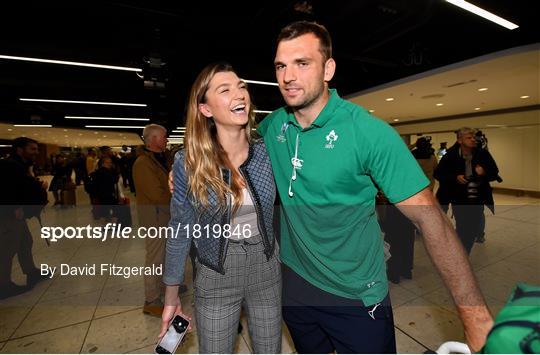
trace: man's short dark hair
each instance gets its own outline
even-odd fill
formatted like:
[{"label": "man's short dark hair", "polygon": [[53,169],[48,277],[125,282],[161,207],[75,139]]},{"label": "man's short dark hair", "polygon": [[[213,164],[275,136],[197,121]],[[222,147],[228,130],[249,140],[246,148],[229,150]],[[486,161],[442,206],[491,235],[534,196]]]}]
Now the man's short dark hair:
[{"label": "man's short dark hair", "polygon": [[24,137],[17,137],[19,138],[15,138],[12,142],[12,152],[15,153],[16,153],[18,148],[24,148],[30,144],[38,144],[38,142],[37,141],[30,138]]},{"label": "man's short dark hair", "polygon": [[325,62],[332,57],[332,41],[328,30],[323,26],[315,22],[303,21],[296,21],[283,28],[277,38],[277,45],[282,41],[291,40],[306,34],[310,33],[316,36],[319,40],[319,49]]}]

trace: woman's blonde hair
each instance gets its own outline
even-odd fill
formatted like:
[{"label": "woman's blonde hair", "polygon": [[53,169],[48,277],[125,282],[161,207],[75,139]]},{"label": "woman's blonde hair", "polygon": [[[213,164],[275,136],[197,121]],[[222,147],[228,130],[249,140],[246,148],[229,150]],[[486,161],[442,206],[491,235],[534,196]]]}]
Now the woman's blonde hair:
[{"label": "woman's blonde hair", "polygon": [[[206,96],[211,80],[219,72],[231,72],[236,73],[231,65],[227,63],[215,63],[207,66],[201,71],[191,88],[188,105],[184,142],[185,152],[185,166],[188,179],[189,191],[198,203],[200,208],[205,209],[209,207],[208,198],[208,193],[210,189],[216,193],[220,207],[225,208],[227,201],[227,193],[231,193],[234,198],[234,207],[232,211],[236,212],[242,203],[242,197],[243,179],[238,172],[232,165],[225,151],[218,140],[216,127],[213,118],[208,118],[199,111],[199,104],[206,102]],[[253,103],[251,104],[248,114],[248,120],[245,130],[247,139],[250,144],[252,140],[251,132],[255,124],[255,115]],[[231,172],[231,187],[223,179],[221,168],[228,168]]]}]

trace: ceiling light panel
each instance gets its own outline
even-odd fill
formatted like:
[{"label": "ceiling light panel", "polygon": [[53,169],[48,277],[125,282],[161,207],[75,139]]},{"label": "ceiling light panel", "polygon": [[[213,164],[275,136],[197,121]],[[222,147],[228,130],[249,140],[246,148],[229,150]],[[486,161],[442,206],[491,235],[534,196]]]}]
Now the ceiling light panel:
[{"label": "ceiling light panel", "polygon": [[33,102],[43,102],[58,103],[81,104],[105,105],[122,106],[127,106],[144,107],[148,106],[146,104],[128,103],[109,102],[91,101],[64,100],[43,99],[25,98],[21,98],[18,100],[22,101]]},{"label": "ceiling light panel", "polygon": [[80,62],[70,61],[56,60],[40,58],[26,57],[15,56],[5,55],[0,55],[0,59],[22,61],[43,63],[50,64],[56,64],[73,66],[88,67],[102,69],[118,70],[123,71],[142,72],[141,68],[118,66],[104,65],[100,64]]}]

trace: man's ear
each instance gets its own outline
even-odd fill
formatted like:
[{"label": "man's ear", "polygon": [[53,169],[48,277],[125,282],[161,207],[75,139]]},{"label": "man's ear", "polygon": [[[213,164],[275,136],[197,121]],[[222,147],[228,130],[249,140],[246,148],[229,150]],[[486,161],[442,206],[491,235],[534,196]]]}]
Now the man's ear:
[{"label": "man's ear", "polygon": [[208,105],[204,103],[200,103],[198,107],[199,111],[206,117],[209,118],[213,117],[213,115]]},{"label": "man's ear", "polygon": [[336,65],[336,63],[333,58],[331,58],[327,60],[324,67],[324,81],[327,82],[331,81],[335,73]]}]

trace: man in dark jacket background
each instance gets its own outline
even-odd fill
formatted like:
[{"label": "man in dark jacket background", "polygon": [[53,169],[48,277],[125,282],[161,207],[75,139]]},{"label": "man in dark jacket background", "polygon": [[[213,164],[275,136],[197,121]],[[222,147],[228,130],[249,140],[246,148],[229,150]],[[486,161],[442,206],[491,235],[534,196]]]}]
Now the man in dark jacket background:
[{"label": "man in dark jacket background", "polygon": [[[36,141],[25,137],[14,139],[12,145],[12,152],[8,158],[0,161],[0,209],[0,299],[2,299],[20,294],[32,288],[38,282],[45,279],[50,275],[41,275],[40,270],[35,265],[32,254],[33,239],[26,222],[26,218],[40,215],[42,208],[47,202],[46,186],[33,176],[30,169],[38,154],[38,145]],[[12,262],[15,255],[17,255],[21,268],[27,279],[26,287],[12,283],[11,276]]]},{"label": "man in dark jacket background", "polygon": [[493,158],[488,150],[482,148],[478,143],[476,137],[476,130],[464,126],[457,131],[457,143],[448,150],[446,155],[444,155],[434,173],[435,178],[441,183],[437,195],[440,204],[448,210],[448,204],[452,203],[452,208],[456,224],[456,232],[469,255],[476,238],[483,237],[485,224],[484,204],[494,213],[494,203],[490,181],[497,180],[499,170]]}]

